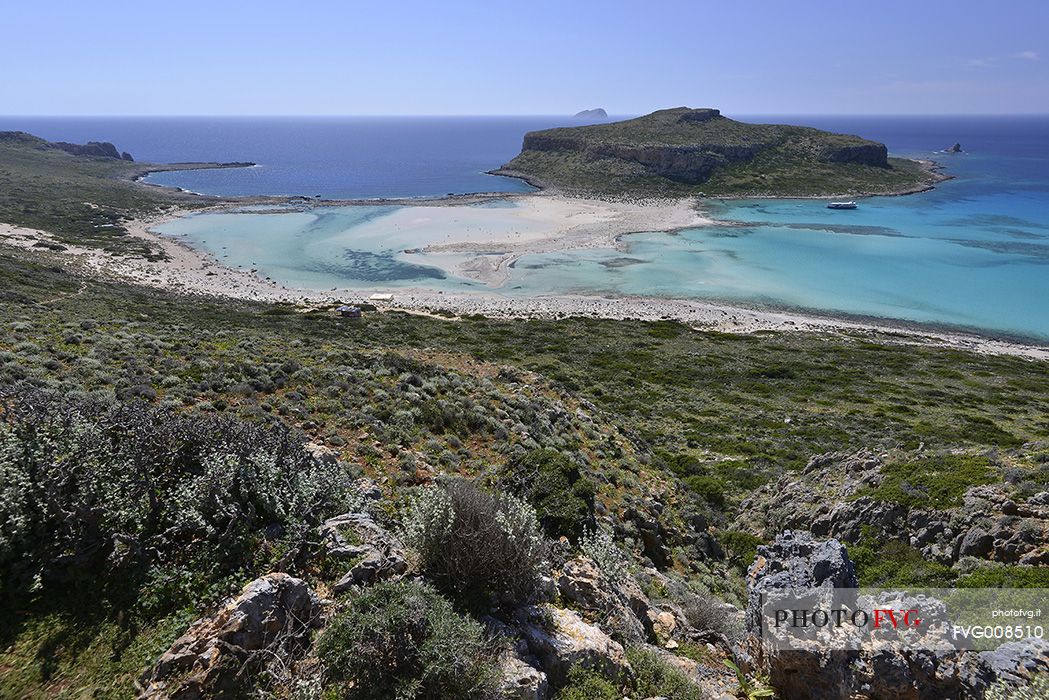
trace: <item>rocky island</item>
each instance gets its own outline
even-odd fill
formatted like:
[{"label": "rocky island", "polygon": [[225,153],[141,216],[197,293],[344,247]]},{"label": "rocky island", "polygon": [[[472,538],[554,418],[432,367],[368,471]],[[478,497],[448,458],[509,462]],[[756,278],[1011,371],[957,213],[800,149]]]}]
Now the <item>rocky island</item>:
[{"label": "rocky island", "polygon": [[707,194],[737,196],[818,196],[844,194],[896,194],[920,191],[942,178],[928,163],[888,157],[886,145],[856,136],[837,134],[808,127],[744,123],[724,117],[717,109],[694,109],[683,107],[657,111],[643,117],[605,124],[550,129],[526,133],[520,155],[493,173],[519,177],[539,186],[576,194],[668,196]]}]

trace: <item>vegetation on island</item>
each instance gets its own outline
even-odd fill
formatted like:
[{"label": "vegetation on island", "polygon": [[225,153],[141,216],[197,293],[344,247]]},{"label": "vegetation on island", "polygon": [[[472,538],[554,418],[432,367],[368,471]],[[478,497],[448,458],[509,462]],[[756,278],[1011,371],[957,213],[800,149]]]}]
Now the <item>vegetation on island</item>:
[{"label": "vegetation on island", "polygon": [[[770,536],[745,518],[770,506],[758,498],[793,487],[823,497],[826,484],[810,484],[814,454],[878,454],[881,480],[855,492],[855,500],[923,512],[961,508],[972,489],[993,487],[1016,503],[1033,503],[1049,486],[1049,362],[902,343],[898,336],[866,332],[723,334],[672,322],[422,316],[390,311],[343,319],[333,309],[184,296],[76,274],[53,249],[22,250],[0,247],[0,697],[129,697],[171,643],[250,582],[275,572],[296,577],[329,600],[324,627],[277,663],[263,654],[245,660],[237,691],[262,698],[495,698],[523,611],[535,635],[553,634],[565,620],[584,620],[621,644],[629,675],[601,665],[575,665],[552,679],[554,698],[699,697],[688,663],[746,693],[766,693],[765,681],[725,667],[729,645],[740,633],[745,571]],[[847,542],[863,583],[1046,586],[1045,567],[972,555],[948,563],[923,556],[903,528],[887,538],[865,528]],[[46,152],[16,178],[23,194],[3,200],[47,229],[90,190],[95,204],[119,215],[156,205],[118,175],[129,163]],[[360,514],[404,543],[406,578],[343,587],[349,566],[368,572],[367,543],[350,530],[333,551],[317,529],[345,512]],[[630,586],[630,601],[650,601],[647,629],[585,606],[557,585],[574,561],[601,587]],[[47,198],[31,171],[63,188],[45,215],[23,206]],[[80,246],[101,239],[91,219],[62,233]],[[702,633],[686,639],[657,616],[670,609],[680,628]]]},{"label": "vegetation on island", "polygon": [[537,185],[569,193],[595,195],[674,197],[702,194],[714,196],[815,196],[899,193],[925,189],[940,177],[916,161],[888,157],[884,145],[855,136],[837,134],[808,127],[745,123],[726,118],[715,109],[664,109],[639,118],[604,124],[556,128],[526,134],[521,153],[495,173],[524,178]]}]

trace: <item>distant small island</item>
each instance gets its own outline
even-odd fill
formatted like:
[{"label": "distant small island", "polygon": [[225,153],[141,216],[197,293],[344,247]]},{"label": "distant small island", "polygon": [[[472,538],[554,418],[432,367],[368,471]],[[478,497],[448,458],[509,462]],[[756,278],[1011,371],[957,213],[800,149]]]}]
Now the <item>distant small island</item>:
[{"label": "distant small island", "polygon": [[692,196],[700,194],[723,196],[790,197],[908,193],[924,190],[943,178],[930,163],[888,157],[886,145],[856,136],[837,134],[808,127],[743,123],[725,117],[716,109],[679,108],[661,110],[639,118],[603,124],[557,128],[526,133],[521,154],[493,173],[521,178],[537,186],[574,194],[630,196]]},{"label": "distant small island", "polygon": [[602,108],[595,108],[593,109],[588,109],[578,112],[574,115],[576,118],[589,119],[607,119],[609,114]]}]

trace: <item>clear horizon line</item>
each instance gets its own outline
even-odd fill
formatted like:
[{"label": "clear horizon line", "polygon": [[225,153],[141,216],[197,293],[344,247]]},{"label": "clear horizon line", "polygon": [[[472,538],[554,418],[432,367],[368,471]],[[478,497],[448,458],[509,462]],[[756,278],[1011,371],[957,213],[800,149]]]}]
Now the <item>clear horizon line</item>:
[{"label": "clear horizon line", "polygon": [[[0,114],[0,118],[126,118],[283,118],[315,118],[319,119],[360,118],[427,118],[564,117],[575,117],[574,113],[388,113],[329,114],[285,113],[163,114],[159,113],[125,114],[71,114],[14,113]],[[1013,112],[981,113],[947,112],[759,112],[727,112],[738,116],[825,117],[1044,117],[1049,117],[1049,112]],[[608,113],[608,117],[629,117],[642,116],[651,112],[639,113],[625,112],[621,113]],[[726,110],[721,110],[722,115],[726,114]]]}]

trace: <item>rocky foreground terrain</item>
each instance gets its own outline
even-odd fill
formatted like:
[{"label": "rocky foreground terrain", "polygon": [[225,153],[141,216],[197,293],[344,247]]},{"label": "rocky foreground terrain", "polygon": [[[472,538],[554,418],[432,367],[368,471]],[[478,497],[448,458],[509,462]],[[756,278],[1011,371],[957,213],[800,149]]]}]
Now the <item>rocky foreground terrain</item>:
[{"label": "rocky foreground terrain", "polygon": [[[744,609],[671,590],[682,585],[652,565],[615,569],[595,548],[593,556],[574,556],[540,577],[526,605],[492,607],[480,617],[492,639],[499,639],[499,680],[492,697],[535,700],[557,697],[622,697],[620,689],[641,688],[633,697],[649,697],[653,665],[667,697],[710,698],[760,697],[807,698],[964,698],[1031,686],[1049,672],[1049,641],[1029,640],[1010,642],[993,651],[883,649],[878,651],[775,651],[762,645],[755,623],[761,595],[787,588],[855,588],[858,584],[855,568],[840,540],[787,530],[759,549],[746,577],[747,601]],[[216,612],[193,623],[140,679],[141,698],[234,697],[261,672],[296,680],[300,687],[321,687],[324,664],[315,640],[347,604],[370,588],[426,581],[409,563],[413,554],[365,510],[331,518],[317,530],[321,556],[338,563],[339,580],[327,590],[313,590],[304,580],[276,572],[255,580]],[[1031,506],[1042,528],[1046,522],[1041,493]],[[379,494],[372,483],[362,486],[375,499]],[[387,653],[411,655],[410,650],[391,648]],[[1040,543],[1044,555],[1047,540],[1042,529]],[[591,688],[578,682],[584,672]]]}]

